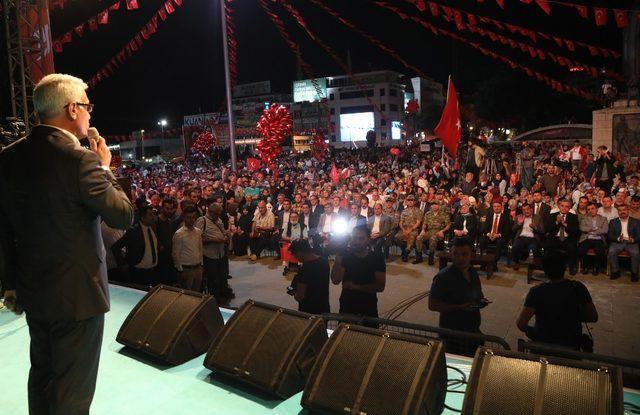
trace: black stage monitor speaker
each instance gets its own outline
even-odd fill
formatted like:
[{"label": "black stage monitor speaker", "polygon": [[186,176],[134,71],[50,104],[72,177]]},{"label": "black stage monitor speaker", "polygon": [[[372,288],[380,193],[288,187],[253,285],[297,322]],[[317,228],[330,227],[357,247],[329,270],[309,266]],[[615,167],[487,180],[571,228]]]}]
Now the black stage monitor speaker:
[{"label": "black stage monitor speaker", "polygon": [[444,347],[441,342],[424,338],[358,326],[341,324],[323,348],[313,368],[302,397],[302,406],[316,413],[326,414],[357,415],[365,414],[374,415],[384,414],[393,415],[431,415],[443,413],[447,384],[447,377]]},{"label": "black stage monitor speaker", "polygon": [[136,349],[170,364],[181,364],[206,352],[211,343],[224,324],[222,317],[215,300],[212,296],[162,285],[158,285],[149,292],[135,307],[129,314],[119,331],[116,340],[123,345]]},{"label": "black stage monitor speaker", "polygon": [[327,334],[324,322],[320,317],[249,300],[235,312],[213,342],[207,354],[204,364],[209,370],[227,375],[282,398],[287,398],[302,390],[317,356],[327,339]]},{"label": "black stage monitor speaker", "polygon": [[487,348],[479,348],[476,353],[463,405],[462,414],[487,415],[586,415],[594,414],[603,415],[611,414],[622,415],[623,411],[621,371],[617,367],[584,362],[503,351],[497,351]]}]

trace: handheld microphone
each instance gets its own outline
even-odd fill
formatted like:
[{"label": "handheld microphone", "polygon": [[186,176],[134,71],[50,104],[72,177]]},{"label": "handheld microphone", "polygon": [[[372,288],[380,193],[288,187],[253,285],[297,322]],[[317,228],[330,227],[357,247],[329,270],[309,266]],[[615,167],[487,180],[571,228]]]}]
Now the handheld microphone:
[{"label": "handheld microphone", "polygon": [[87,138],[94,141],[98,142],[100,136],[98,131],[97,128],[93,127],[91,127],[88,129],[88,133]]}]

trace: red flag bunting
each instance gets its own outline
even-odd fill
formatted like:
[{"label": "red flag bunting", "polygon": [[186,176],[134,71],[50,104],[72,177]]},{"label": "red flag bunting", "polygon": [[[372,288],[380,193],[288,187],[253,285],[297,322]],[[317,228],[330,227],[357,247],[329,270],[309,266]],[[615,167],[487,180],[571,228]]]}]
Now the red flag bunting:
[{"label": "red flag bunting", "polygon": [[541,9],[548,15],[550,15],[551,9],[550,11],[550,7],[547,1],[548,0],[536,0],[536,2]]},{"label": "red flag bunting", "polygon": [[582,18],[588,19],[588,10],[587,6],[579,5],[574,5],[574,6],[577,10],[579,14]]},{"label": "red flag bunting", "polygon": [[158,10],[158,16],[159,16],[162,21],[163,19],[163,21],[167,19],[167,14],[163,7],[162,9],[161,9]]},{"label": "red flag bunting", "polygon": [[564,41],[567,47],[570,51],[575,51],[575,46],[573,41],[565,39]]},{"label": "red flag bunting", "polygon": [[184,0],[173,0],[173,3],[177,6],[182,6],[182,1]]},{"label": "red flag bunting", "polygon": [[82,37],[84,33],[84,23],[79,25],[74,28],[75,33],[80,37]]},{"label": "red flag bunting", "polygon": [[70,43],[71,42],[73,38],[72,36],[72,32],[70,31],[69,31],[62,36],[61,41],[62,44],[66,43]]},{"label": "red flag bunting", "polygon": [[126,2],[126,6],[127,10],[139,9],[137,8],[139,7],[137,1],[137,0],[125,0]]},{"label": "red flag bunting", "polygon": [[469,24],[473,26],[475,26],[477,23],[475,15],[468,13],[467,14],[467,19]]},{"label": "red flag bunting", "polygon": [[108,10],[105,10],[97,15],[98,21],[98,23],[103,25],[108,24]]},{"label": "red flag bunting", "polygon": [[175,10],[175,9],[171,0],[167,0],[164,5],[164,7],[166,11],[168,14],[172,14]]},{"label": "red flag bunting", "polygon": [[456,158],[458,146],[461,136],[461,120],[459,107],[455,88],[450,76],[449,78],[447,96],[447,100],[440,121],[434,130],[436,134],[440,139],[443,145],[452,157]]},{"label": "red flag bunting", "polygon": [[60,53],[63,51],[63,47],[61,41],[55,40],[52,43],[53,46],[53,50],[58,53]]},{"label": "red flag bunting", "polygon": [[88,20],[88,26],[91,32],[98,30],[98,23],[96,19],[97,18],[92,18]]},{"label": "red flag bunting", "polygon": [[628,24],[628,17],[627,12],[626,10],[622,10],[614,9],[614,14],[616,22],[618,28],[623,28],[627,26]]},{"label": "red flag bunting", "polygon": [[500,8],[504,9],[504,0],[496,0],[496,2],[499,6]]},{"label": "red flag bunting", "polygon": [[429,7],[432,15],[434,16],[438,16],[438,4],[431,2],[429,2]]},{"label": "red flag bunting", "polygon": [[109,11],[118,11],[120,9],[121,1],[116,1],[118,2],[114,3],[110,6],[109,7]]},{"label": "red flag bunting", "polygon": [[597,26],[605,26],[606,24],[607,19],[606,10],[605,8],[600,8],[594,7],[594,10],[595,22]]}]

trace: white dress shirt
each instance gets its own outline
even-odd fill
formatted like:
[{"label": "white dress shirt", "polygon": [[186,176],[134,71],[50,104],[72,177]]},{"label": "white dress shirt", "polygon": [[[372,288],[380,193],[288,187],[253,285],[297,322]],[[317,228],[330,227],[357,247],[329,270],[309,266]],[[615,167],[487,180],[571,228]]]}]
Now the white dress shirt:
[{"label": "white dress shirt", "polygon": [[324,224],[322,231],[324,233],[331,233],[332,228],[331,225],[331,220],[333,215],[325,215],[325,219]]},{"label": "white dress shirt", "polygon": [[621,225],[621,236],[623,239],[627,239],[629,238],[628,229],[628,225],[629,219],[627,218],[626,220],[620,219]]},{"label": "white dress shirt", "polygon": [[381,215],[375,215],[373,224],[372,233],[380,233],[380,227]]},{"label": "white dress shirt", "polygon": [[[157,246],[157,238],[155,233],[152,228],[147,226],[140,223],[140,225],[143,235],[145,246],[144,254],[141,261],[134,268],[147,269],[154,268],[157,264],[158,251]],[[153,258],[151,244],[153,244],[153,248],[156,253],[156,260],[154,263]],[[151,237],[152,241],[149,240],[149,231],[150,229]]]},{"label": "white dress shirt", "polygon": [[183,271],[182,265],[187,265],[189,266],[202,264],[203,258],[202,230],[195,228],[190,229],[183,225],[173,236],[172,255],[175,266],[178,271]]},{"label": "white dress shirt", "polygon": [[532,218],[530,217],[525,217],[524,219],[522,231],[520,235],[521,237],[525,237],[532,238],[534,237],[533,231],[530,226],[532,223]]}]

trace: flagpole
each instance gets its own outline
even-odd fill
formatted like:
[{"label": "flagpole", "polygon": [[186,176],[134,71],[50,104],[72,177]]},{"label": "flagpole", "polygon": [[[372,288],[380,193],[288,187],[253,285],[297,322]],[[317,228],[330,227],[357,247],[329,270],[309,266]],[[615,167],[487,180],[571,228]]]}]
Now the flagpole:
[{"label": "flagpole", "polygon": [[223,44],[223,50],[225,74],[225,79],[226,95],[228,119],[229,131],[229,139],[231,162],[231,170],[235,173],[237,170],[237,163],[235,139],[235,127],[233,111],[231,80],[229,64],[229,58],[227,32],[225,0],[219,0],[221,9],[221,21]]}]

